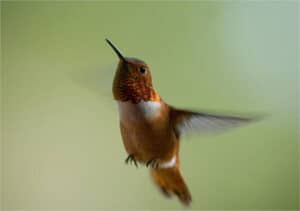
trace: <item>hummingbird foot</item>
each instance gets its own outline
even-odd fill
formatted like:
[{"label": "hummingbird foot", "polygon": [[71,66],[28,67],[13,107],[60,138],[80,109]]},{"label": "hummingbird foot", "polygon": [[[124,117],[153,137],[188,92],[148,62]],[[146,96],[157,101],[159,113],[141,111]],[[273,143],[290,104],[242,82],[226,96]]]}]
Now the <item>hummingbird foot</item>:
[{"label": "hummingbird foot", "polygon": [[125,163],[128,164],[128,163],[132,164],[132,161],[137,168],[138,166],[137,162],[133,154],[131,154],[129,155],[128,156],[125,160]]},{"label": "hummingbird foot", "polygon": [[159,163],[157,159],[152,159],[146,162],[146,167],[149,167],[158,169],[159,167]]}]

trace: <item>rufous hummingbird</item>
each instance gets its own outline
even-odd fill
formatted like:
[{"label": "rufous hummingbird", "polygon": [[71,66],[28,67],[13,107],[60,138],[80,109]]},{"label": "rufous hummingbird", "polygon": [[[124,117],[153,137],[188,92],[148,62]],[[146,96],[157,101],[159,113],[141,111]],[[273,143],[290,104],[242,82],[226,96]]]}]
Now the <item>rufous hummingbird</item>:
[{"label": "rufous hummingbird", "polygon": [[112,48],[119,58],[119,62],[116,71],[112,89],[114,98],[117,102],[119,110],[121,137],[128,156],[125,163],[132,162],[137,166],[137,163],[144,164],[151,169],[151,174],[155,184],[157,185],[164,195],[169,196],[175,194],[184,205],[190,205],[192,197],[182,175],[180,167],[179,152],[180,139],[183,134],[191,132],[203,132],[229,128],[251,122],[253,118],[213,114],[202,112],[198,112],[175,108],[164,101],[153,86],[150,69],[148,65],[141,59],[124,57],[121,52],[110,40],[106,39],[107,42]]}]

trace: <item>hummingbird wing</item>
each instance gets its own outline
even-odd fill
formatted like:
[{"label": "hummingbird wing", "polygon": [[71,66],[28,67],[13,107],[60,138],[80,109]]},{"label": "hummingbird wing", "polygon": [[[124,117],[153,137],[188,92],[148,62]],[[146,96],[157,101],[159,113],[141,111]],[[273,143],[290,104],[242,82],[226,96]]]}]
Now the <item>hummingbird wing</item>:
[{"label": "hummingbird wing", "polygon": [[199,134],[216,133],[224,131],[228,129],[248,124],[249,123],[258,120],[258,117],[246,117],[226,115],[213,114],[204,112],[198,112],[186,110],[181,109],[171,108],[171,121],[176,134],[178,137],[184,134],[198,133]]}]

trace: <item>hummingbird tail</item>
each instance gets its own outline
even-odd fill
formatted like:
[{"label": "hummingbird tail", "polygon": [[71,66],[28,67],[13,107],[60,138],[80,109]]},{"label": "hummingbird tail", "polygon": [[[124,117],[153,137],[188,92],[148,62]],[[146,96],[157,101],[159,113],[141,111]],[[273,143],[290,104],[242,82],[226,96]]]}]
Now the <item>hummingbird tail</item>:
[{"label": "hummingbird tail", "polygon": [[187,186],[184,181],[184,179],[181,173],[178,165],[175,166],[171,168],[167,168],[155,169],[156,168],[151,169],[151,172],[154,182],[160,189],[165,196],[170,197],[174,194],[178,197],[181,202],[186,206],[190,205],[190,204],[192,200],[191,195]]}]

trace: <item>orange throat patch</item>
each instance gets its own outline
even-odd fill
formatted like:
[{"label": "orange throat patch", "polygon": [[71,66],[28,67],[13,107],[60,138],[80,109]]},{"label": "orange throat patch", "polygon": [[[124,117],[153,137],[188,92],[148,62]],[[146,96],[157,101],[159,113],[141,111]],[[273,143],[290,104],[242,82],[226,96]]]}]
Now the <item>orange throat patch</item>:
[{"label": "orange throat patch", "polygon": [[130,101],[135,104],[136,104],[142,101],[160,101],[161,99],[159,95],[153,87],[151,83],[145,83],[145,81],[137,81],[133,79],[124,80],[120,80],[119,77],[116,77],[113,84],[113,93],[115,100],[123,101]]}]

